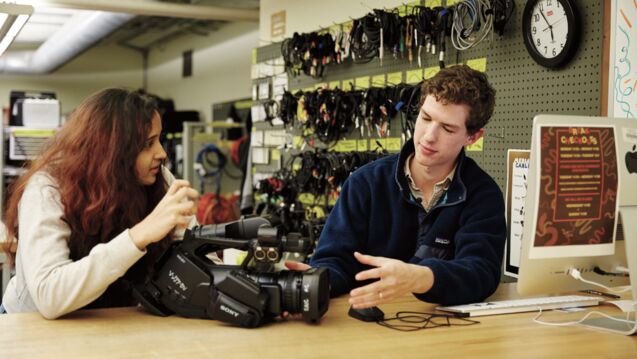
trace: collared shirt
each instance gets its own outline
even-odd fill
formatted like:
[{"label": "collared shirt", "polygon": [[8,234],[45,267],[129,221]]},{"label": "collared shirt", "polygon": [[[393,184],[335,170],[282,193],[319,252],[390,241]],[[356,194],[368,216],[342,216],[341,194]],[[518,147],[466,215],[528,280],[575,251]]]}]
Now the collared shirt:
[{"label": "collared shirt", "polygon": [[448,189],[453,179],[457,165],[457,161],[456,163],[448,175],[442,180],[436,183],[434,186],[432,195],[429,201],[426,200],[422,191],[416,185],[411,176],[410,165],[415,155],[412,153],[405,162],[404,172],[409,184],[410,191],[415,198],[419,200],[426,212],[429,212],[438,202]]}]

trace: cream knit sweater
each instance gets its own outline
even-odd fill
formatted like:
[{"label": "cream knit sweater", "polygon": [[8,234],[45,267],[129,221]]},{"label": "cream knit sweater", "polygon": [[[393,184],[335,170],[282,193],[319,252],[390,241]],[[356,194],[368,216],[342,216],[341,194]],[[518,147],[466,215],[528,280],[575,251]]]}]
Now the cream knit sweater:
[{"label": "cream knit sweater", "polygon": [[[63,208],[55,180],[44,172],[38,172],[30,179],[19,204],[18,214],[19,226],[19,238],[17,251],[15,276],[11,279],[4,295],[2,303],[8,313],[39,311],[45,318],[53,319],[83,307],[96,299],[105,292],[108,286],[124,274],[145,252],[138,249],[131,239],[128,228],[108,242],[96,245],[86,257],[73,262],[69,257],[70,251],[66,241],[70,235],[70,227],[62,220]],[[175,179],[168,170],[162,168],[162,173],[169,185]],[[191,225],[197,224],[194,217]],[[183,236],[183,230],[178,236]]]}]

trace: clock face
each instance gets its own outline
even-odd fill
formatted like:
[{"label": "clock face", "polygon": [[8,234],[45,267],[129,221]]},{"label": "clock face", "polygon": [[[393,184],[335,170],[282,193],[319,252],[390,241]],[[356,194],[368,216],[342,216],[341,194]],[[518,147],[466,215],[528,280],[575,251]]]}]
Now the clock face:
[{"label": "clock face", "polygon": [[553,0],[542,0],[537,2],[533,8],[532,14],[530,34],[534,46],[540,55],[546,58],[554,58],[560,54],[563,50],[568,38],[568,19],[564,8],[559,1]]},{"label": "clock face", "polygon": [[580,18],[573,0],[529,0],[526,4],[523,15],[523,30],[525,46],[533,59],[542,66],[553,68],[563,66],[574,57],[579,44],[581,28],[580,23]]}]

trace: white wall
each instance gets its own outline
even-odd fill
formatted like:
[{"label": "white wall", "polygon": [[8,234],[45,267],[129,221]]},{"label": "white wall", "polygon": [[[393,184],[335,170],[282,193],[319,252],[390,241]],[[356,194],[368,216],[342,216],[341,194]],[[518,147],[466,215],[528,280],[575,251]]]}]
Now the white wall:
[{"label": "white wall", "polygon": [[[352,18],[359,18],[372,11],[373,8],[395,8],[412,1],[398,0],[368,0],[362,1],[340,0],[260,0],[260,13],[259,36],[262,46],[274,41],[281,41],[285,37],[292,37],[294,32],[310,32],[348,21]],[[270,25],[271,15],[282,10],[286,10],[286,32],[284,37],[270,38]]]},{"label": "white wall", "polygon": [[[172,98],[177,110],[198,110],[203,120],[210,120],[212,104],[250,97],[250,81],[251,50],[258,46],[258,23],[252,23],[235,23],[224,25],[218,30],[206,36],[194,35],[182,36],[150,52],[147,76],[147,91],[165,98]],[[35,90],[56,92],[61,102],[63,115],[70,112],[87,96],[105,87],[120,86],[135,89],[143,87],[143,61],[140,53],[114,44],[102,44],[91,48],[57,70],[50,74],[36,75],[14,75],[0,74],[0,104],[4,107],[9,105],[9,91],[14,90]],[[182,78],[182,52],[193,49],[193,76],[189,78]]]},{"label": "white wall", "polygon": [[63,114],[70,112],[85,98],[90,94],[106,87],[121,86],[135,89],[142,86],[142,57],[138,52],[115,45],[104,45],[91,48],[57,70],[50,74],[32,75],[14,75],[0,74],[0,104],[4,107],[9,105],[9,94],[11,90],[24,90],[47,91],[55,92],[60,100]]},{"label": "white wall", "polygon": [[[150,53],[148,77],[148,91],[161,97],[173,99],[177,110],[194,110],[199,111],[202,120],[211,120],[212,104],[251,97],[251,84],[250,73],[252,49],[258,46],[258,23],[231,23],[205,37],[193,35],[186,38],[179,38]],[[188,78],[182,78],[182,53],[188,50],[193,50],[193,76]]]}]

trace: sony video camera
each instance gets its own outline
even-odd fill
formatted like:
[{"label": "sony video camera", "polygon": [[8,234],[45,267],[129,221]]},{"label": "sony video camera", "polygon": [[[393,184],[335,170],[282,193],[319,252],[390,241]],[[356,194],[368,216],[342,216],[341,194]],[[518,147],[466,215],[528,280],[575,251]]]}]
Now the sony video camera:
[{"label": "sony video camera", "polygon": [[[244,327],[256,327],[285,312],[292,314],[300,313],[307,322],[316,322],[327,312],[329,300],[329,284],[328,271],[324,268],[312,268],[303,272],[285,270],[278,272],[272,272],[273,264],[279,261],[285,252],[308,253],[312,246],[311,240],[296,233],[282,234],[281,226],[274,219],[265,217],[251,217],[223,224],[198,226],[186,231],[183,241],[173,243],[156,263],[151,279],[141,287],[135,288],[134,295],[146,309],[157,315],[166,316],[174,313],[186,317],[215,319]],[[219,265],[208,259],[207,254],[226,248],[234,248],[248,251],[241,265]],[[253,266],[247,267],[253,261]]]}]

